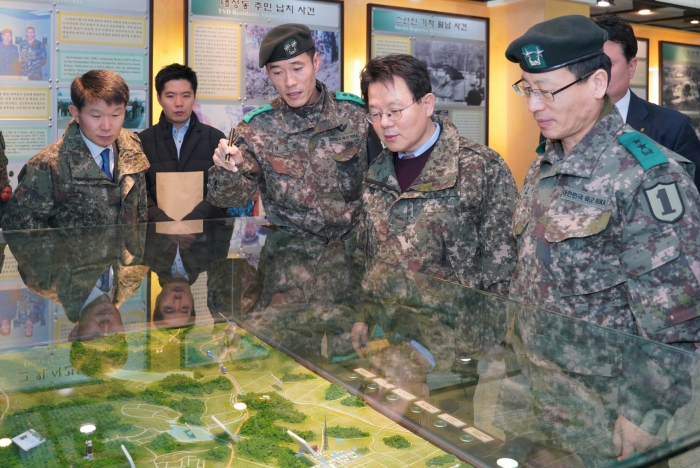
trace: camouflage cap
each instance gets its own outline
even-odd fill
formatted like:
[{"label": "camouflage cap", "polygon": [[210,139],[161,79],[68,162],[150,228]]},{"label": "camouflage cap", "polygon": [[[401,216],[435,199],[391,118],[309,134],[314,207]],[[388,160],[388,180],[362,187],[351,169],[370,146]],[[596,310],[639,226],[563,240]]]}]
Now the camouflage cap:
[{"label": "camouflage cap", "polygon": [[522,70],[533,73],[542,73],[560,68],[603,54],[603,48],[608,36],[607,32],[595,24],[590,18],[580,15],[569,15],[556,18],[534,25],[522,36],[512,42],[508,47],[505,55],[509,61],[519,63]]},{"label": "camouflage cap", "polygon": [[262,68],[268,63],[284,60],[295,57],[309,50],[315,46],[312,38],[310,29],[306,26],[302,24],[284,24],[275,27],[268,32],[263,39],[260,46],[259,57],[259,67]]}]

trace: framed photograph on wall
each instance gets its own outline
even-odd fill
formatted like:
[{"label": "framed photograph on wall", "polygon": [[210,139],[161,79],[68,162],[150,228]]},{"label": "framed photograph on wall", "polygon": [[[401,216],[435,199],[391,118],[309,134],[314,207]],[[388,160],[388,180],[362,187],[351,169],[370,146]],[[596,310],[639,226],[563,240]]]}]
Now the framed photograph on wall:
[{"label": "framed photograph on wall", "polygon": [[24,0],[17,2],[0,2],[0,22],[5,50],[0,68],[0,125],[6,145],[10,186],[16,187],[18,174],[28,159],[62,136],[69,121],[70,85],[74,79],[92,69],[108,69],[119,73],[128,84],[130,95],[124,127],[135,132],[145,128],[150,121],[150,89],[152,37],[152,0],[122,0],[115,2],[100,0],[87,0],[64,2],[48,2],[44,0]]},{"label": "framed photograph on wall", "polygon": [[689,116],[696,133],[700,133],[700,46],[696,46],[669,42],[659,42],[660,72],[660,97],[661,105],[681,112]]},{"label": "framed photograph on wall", "polygon": [[638,50],[636,57],[637,59],[637,65],[635,74],[630,83],[630,89],[640,98],[648,101],[649,97],[649,65],[648,60],[649,40],[644,38],[637,38]]},{"label": "framed photograph on wall", "polygon": [[421,60],[428,66],[433,92],[436,97],[436,113],[448,116],[461,135],[483,144],[487,144],[488,127],[488,41],[489,19],[485,18],[457,15],[448,15],[436,12],[392,7],[368,3],[368,59],[393,53],[411,54]]}]

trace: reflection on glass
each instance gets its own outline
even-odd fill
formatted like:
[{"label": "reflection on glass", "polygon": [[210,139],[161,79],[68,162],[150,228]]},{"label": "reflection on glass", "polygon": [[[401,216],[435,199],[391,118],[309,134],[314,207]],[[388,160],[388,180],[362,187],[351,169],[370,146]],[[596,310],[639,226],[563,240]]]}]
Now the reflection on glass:
[{"label": "reflection on glass", "polygon": [[[594,467],[616,466],[621,455],[626,466],[641,466],[679,455],[700,443],[700,425],[696,420],[698,364],[693,354],[368,259],[345,251],[340,244],[323,245],[302,240],[260,225],[260,220],[206,221],[202,233],[192,236],[159,234],[155,225],[4,233],[8,245],[0,278],[0,317],[6,317],[11,334],[0,337],[0,366],[3,378],[0,396],[0,433],[11,438],[32,431],[45,442],[22,448],[13,443],[2,453],[9,466],[33,466],[33,460],[50,460],[45,466],[80,466],[90,439],[95,460],[126,467],[128,453],[137,467],[152,462],[169,463],[174,453],[210,467],[227,466],[231,457],[264,466],[323,464],[331,460],[374,466],[390,452],[399,466],[461,466]],[[27,320],[35,327],[32,338],[24,336]]]}]

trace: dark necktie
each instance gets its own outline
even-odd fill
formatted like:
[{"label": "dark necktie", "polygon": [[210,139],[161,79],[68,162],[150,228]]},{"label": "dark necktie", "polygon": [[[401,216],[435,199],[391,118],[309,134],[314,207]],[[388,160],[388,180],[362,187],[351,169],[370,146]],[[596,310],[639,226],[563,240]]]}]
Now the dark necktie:
[{"label": "dark necktie", "polygon": [[101,284],[99,288],[102,291],[107,294],[109,294],[111,288],[109,282],[110,268],[106,268],[108,269],[101,275],[100,280]]},{"label": "dark necktie", "polygon": [[112,174],[110,169],[110,165],[109,156],[110,150],[108,149],[104,149],[100,154],[100,155],[102,159],[102,166],[101,168],[110,180],[112,180]]}]

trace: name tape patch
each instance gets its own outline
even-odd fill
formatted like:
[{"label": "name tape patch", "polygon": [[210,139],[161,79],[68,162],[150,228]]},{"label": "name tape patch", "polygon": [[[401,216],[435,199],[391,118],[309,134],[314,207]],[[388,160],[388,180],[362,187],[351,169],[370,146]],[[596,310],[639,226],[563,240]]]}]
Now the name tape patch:
[{"label": "name tape patch", "polygon": [[576,203],[594,207],[602,210],[606,208],[609,198],[565,187],[564,188],[562,194],[562,198]]}]

